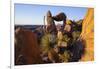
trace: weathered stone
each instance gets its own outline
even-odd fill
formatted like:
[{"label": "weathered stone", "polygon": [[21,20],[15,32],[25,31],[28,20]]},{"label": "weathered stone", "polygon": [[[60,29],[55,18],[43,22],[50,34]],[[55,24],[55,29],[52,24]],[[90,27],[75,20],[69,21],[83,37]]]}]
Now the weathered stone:
[{"label": "weathered stone", "polygon": [[94,9],[93,8],[89,8],[85,17],[83,21],[82,30],[81,36],[80,37],[85,43],[85,51],[84,55],[83,55],[81,60],[79,61],[93,61],[94,59]]}]

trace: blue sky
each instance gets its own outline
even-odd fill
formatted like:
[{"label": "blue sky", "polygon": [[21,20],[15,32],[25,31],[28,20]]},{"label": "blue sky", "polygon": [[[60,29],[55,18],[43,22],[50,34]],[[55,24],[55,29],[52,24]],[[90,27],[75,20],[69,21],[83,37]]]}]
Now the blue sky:
[{"label": "blue sky", "polygon": [[42,24],[43,26],[44,20],[43,22],[43,17],[46,16],[47,11],[50,10],[53,16],[54,15],[55,15],[59,13],[60,12],[64,12],[67,16],[68,19],[74,20],[78,20],[84,18],[84,17],[86,13],[88,8],[82,7],[76,7],[62,6],[53,6],[43,5],[39,5],[25,4],[15,4],[15,10],[14,8],[15,12],[15,24],[17,24],[24,25],[22,24],[27,25],[41,25]]}]

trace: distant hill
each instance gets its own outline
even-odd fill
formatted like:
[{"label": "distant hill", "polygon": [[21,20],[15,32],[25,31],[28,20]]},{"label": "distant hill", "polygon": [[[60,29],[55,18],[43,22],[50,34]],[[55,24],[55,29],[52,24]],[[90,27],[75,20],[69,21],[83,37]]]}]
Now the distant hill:
[{"label": "distant hill", "polygon": [[34,31],[35,29],[45,26],[43,25],[15,25],[15,29],[19,27],[27,29]]}]

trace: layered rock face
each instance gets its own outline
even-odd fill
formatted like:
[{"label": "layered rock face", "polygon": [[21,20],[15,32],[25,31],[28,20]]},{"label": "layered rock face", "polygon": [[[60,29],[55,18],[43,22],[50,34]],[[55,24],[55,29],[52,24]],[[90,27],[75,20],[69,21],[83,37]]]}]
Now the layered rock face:
[{"label": "layered rock face", "polygon": [[85,45],[85,52],[83,56],[82,57],[81,61],[93,61],[94,59],[94,9],[93,8],[89,8],[83,21],[82,30],[81,36],[80,37],[85,43],[84,47]]}]

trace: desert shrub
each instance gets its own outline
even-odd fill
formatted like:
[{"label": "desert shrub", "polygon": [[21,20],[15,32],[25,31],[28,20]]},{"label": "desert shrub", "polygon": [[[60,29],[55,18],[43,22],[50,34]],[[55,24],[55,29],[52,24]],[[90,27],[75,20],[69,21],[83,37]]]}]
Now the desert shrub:
[{"label": "desert shrub", "polygon": [[72,33],[73,39],[73,41],[76,41],[79,37],[81,32],[79,31],[75,31]]},{"label": "desert shrub", "polygon": [[53,47],[56,42],[56,36],[53,34],[45,34],[41,39],[41,45],[40,43],[41,47],[41,48],[43,52],[47,52]]},{"label": "desert shrub", "polygon": [[63,54],[59,54],[59,59],[60,57],[61,62],[68,62],[69,58],[70,58],[70,54],[69,51],[64,51],[64,53]]}]

